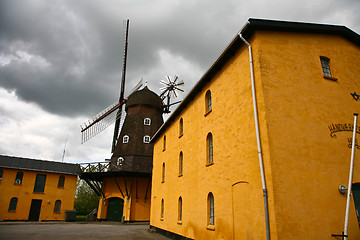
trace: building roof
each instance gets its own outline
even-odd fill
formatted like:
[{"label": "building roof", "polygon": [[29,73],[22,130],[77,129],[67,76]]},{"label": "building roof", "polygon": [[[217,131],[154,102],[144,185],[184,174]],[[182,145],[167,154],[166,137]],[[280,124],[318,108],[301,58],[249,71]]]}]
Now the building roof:
[{"label": "building roof", "polygon": [[155,134],[151,140],[152,143],[157,140],[160,136],[170,125],[176,118],[187,106],[192,100],[221,68],[233,54],[235,52],[244,44],[238,35],[241,34],[246,39],[251,38],[255,31],[268,31],[291,32],[316,33],[321,34],[338,35],[343,37],[357,45],[360,46],[360,36],[359,34],[344,26],[312,23],[283,21],[274,20],[256,19],[250,18],[238,34],[234,38],[209,69],[202,77],[173,113]]},{"label": "building roof", "polygon": [[48,161],[32,159],[17,157],[0,155],[0,167],[5,168],[18,169],[25,170],[40,171],[56,173],[76,175],[80,175],[80,168],[79,164],[61,163],[63,162]]}]

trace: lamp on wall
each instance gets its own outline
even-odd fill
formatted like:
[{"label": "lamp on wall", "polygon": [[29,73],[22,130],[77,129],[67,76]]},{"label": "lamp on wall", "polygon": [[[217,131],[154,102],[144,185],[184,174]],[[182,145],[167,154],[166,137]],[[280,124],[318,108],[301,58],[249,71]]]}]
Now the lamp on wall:
[{"label": "lamp on wall", "polygon": [[48,200],[47,203],[50,204],[50,200]]},{"label": "lamp on wall", "polygon": [[347,187],[344,185],[339,185],[339,188],[338,189],[341,194],[345,194],[347,191]]}]

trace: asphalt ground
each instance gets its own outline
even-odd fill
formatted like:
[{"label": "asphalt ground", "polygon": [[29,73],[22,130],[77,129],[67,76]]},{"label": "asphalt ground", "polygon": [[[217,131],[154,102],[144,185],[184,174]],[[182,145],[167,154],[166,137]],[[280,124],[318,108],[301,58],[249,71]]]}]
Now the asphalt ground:
[{"label": "asphalt ground", "polygon": [[97,240],[101,239],[112,240],[119,240],[123,239],[130,240],[168,240],[170,239],[158,233],[152,232],[149,229],[149,225],[130,224],[106,223],[78,223],[56,222],[52,223],[46,222],[33,223],[27,222],[0,222],[0,240],[76,240]]}]

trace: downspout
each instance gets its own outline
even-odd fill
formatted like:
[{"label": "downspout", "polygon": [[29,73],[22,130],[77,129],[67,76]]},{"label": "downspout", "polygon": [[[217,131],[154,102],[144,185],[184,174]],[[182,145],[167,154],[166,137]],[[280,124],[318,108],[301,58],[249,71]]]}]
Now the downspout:
[{"label": "downspout", "polygon": [[251,76],[252,94],[253,102],[254,114],[255,124],[256,134],[258,153],[259,162],[263,192],[264,204],[265,213],[266,235],[266,240],[270,240],[270,231],[268,211],[268,200],[266,184],[264,169],[263,164],[262,153],[261,140],[259,131],[259,127],[258,112],[257,107],[256,92],[255,88],[254,71],[251,45],[243,38],[242,34],[241,34],[244,30],[250,23],[248,22],[242,29],[238,34],[241,40],[248,46],[249,52],[250,70]]}]

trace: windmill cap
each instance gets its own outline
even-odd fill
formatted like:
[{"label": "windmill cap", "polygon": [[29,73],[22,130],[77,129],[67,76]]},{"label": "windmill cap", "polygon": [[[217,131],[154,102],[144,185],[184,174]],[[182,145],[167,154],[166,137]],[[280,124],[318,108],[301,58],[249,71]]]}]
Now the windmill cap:
[{"label": "windmill cap", "polygon": [[162,108],[162,103],[161,99],[157,94],[150,90],[149,90],[147,86],[146,86],[141,90],[136,91],[129,96],[126,105],[126,110],[130,107],[138,105],[143,105],[150,106],[156,108],[158,108],[160,111]]}]

